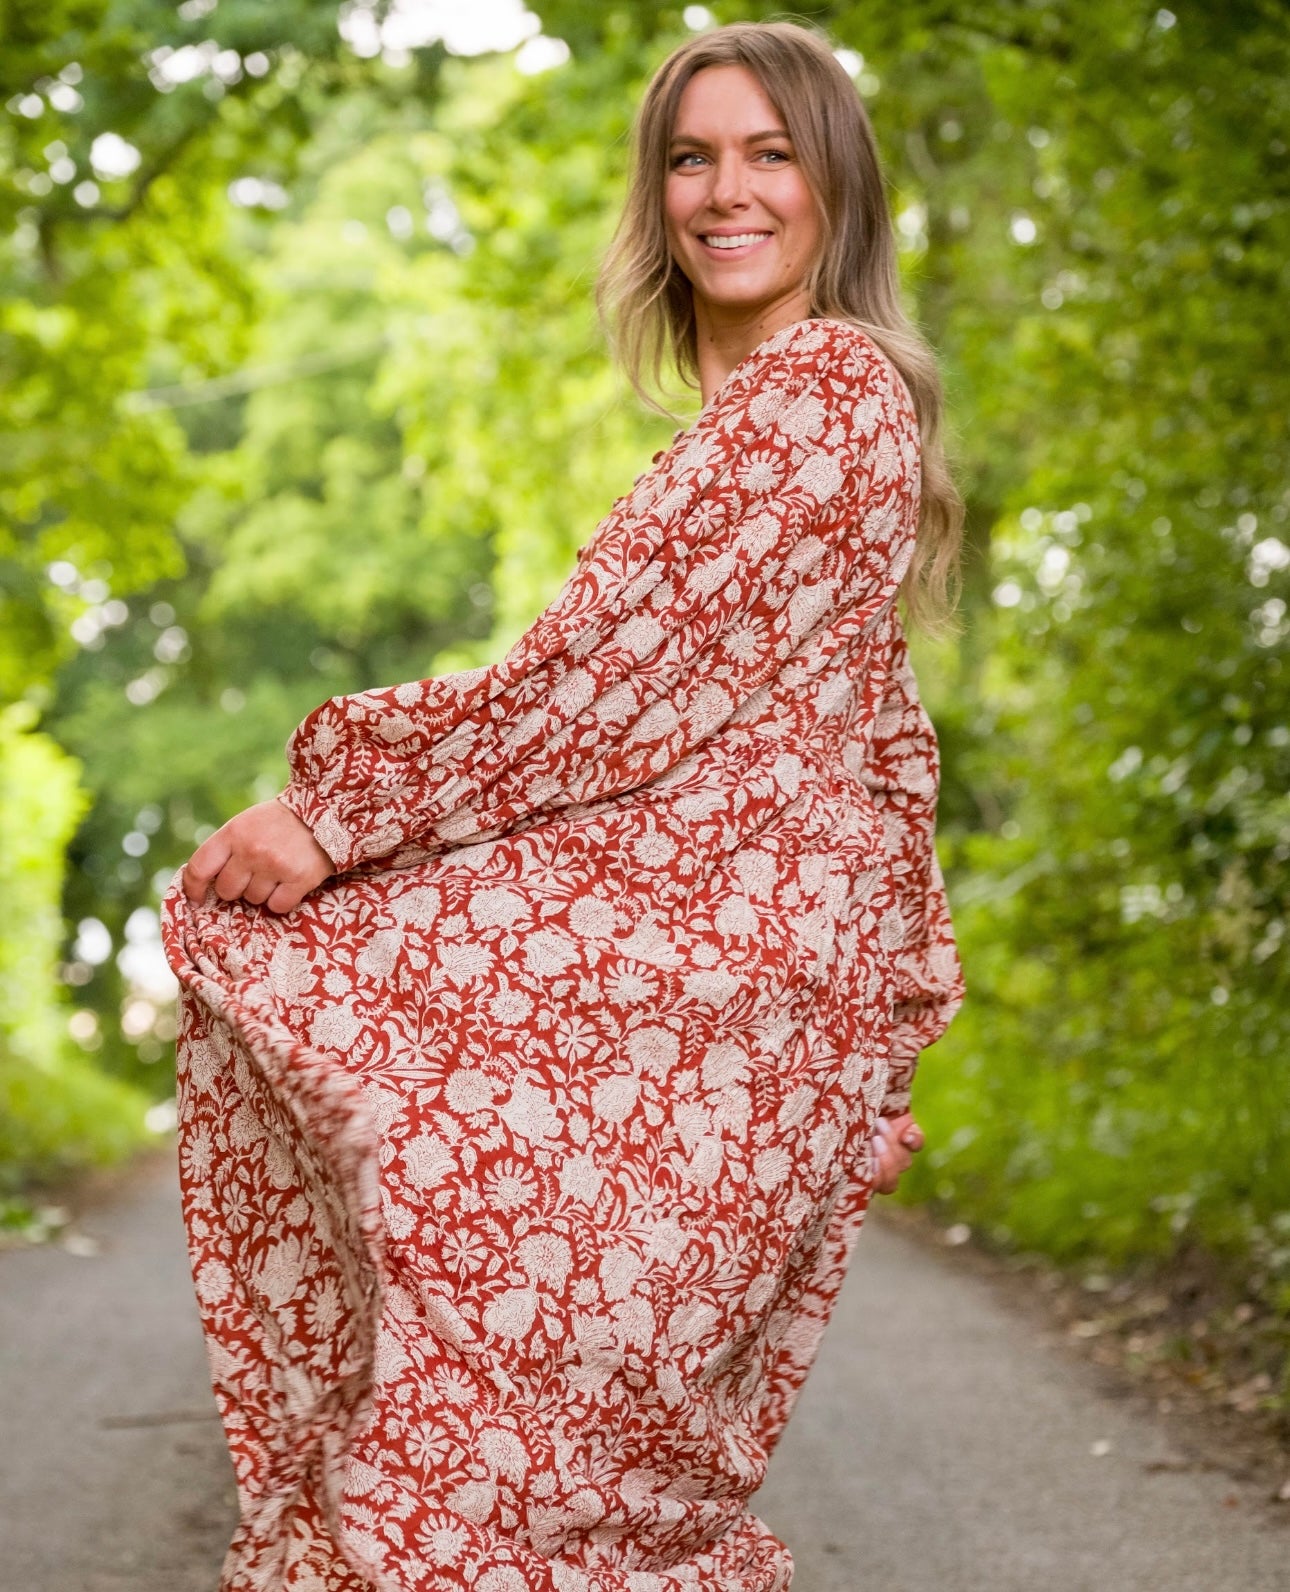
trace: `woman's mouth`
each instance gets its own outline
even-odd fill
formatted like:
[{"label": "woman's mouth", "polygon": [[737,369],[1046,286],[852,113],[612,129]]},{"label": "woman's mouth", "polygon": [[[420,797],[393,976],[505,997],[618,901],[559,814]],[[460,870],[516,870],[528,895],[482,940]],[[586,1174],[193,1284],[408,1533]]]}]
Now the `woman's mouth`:
[{"label": "woman's mouth", "polygon": [[699,234],[699,240],[707,247],[719,252],[733,253],[753,247],[767,240],[772,234],[766,231],[751,231],[735,234]]}]

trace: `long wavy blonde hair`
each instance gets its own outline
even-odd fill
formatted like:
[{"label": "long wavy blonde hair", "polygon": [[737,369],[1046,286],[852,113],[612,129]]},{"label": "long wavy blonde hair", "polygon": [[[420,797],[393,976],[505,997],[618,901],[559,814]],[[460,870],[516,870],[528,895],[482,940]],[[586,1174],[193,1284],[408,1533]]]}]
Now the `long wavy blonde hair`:
[{"label": "long wavy blonde hair", "polygon": [[690,78],[706,67],[737,65],[750,70],[780,115],[821,216],[822,245],[808,280],[812,316],[850,321],[868,334],[892,361],[907,385],[917,415],[921,442],[920,513],[913,558],[900,590],[909,620],[933,636],[948,633],[957,596],[965,508],[947,464],[942,436],[943,390],[934,354],[902,310],[896,249],[883,176],[870,120],[854,85],[822,34],[792,22],[735,23],[703,33],[676,49],[652,76],[633,129],[632,171],[623,212],[599,273],[595,299],[610,345],[637,393],[651,408],[668,413],[646,388],[645,373],[658,389],[666,360],[691,387],[699,385],[693,288],[669,252],[663,208],[669,148],[681,96]]}]

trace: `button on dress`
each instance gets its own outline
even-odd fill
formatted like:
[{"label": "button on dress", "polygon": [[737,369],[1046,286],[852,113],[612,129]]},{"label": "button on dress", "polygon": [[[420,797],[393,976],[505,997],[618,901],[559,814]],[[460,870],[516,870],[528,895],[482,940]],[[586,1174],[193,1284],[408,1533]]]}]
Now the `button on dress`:
[{"label": "button on dress", "polygon": [[877,344],[852,324],[816,318],[786,327],[756,347],[599,526],[560,593],[499,664],[326,701],[292,735],[284,803],[312,829],[337,871],[294,912],[278,917],[242,901],[190,907],[176,885],[165,901],[165,945],[182,985],[178,1100],[184,1214],[217,1399],[237,1472],[241,1520],[224,1568],[225,1592],[768,1592],[790,1585],[791,1554],[747,1508],[818,1347],[872,1192],[874,1119],[904,1110],[919,1051],[940,1036],[962,999],[962,979],[933,842],[939,764],[894,602],[913,549],[920,484],[918,423],[904,383]]}]

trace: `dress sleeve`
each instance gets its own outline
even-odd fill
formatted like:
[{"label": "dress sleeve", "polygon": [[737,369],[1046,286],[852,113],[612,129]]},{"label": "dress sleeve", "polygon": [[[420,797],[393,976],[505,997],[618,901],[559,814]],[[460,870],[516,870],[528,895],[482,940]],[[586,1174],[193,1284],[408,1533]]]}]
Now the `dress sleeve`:
[{"label": "dress sleeve", "polygon": [[862,331],[839,321],[807,321],[774,335],[735,369],[692,428],[599,526],[579,567],[556,598],[498,665],[328,700],[307,717],[287,744],[292,779],[280,799],[308,825],[340,873],[414,844],[422,853],[487,839],[553,810],[626,792],[665,772],[723,725],[741,703],[838,614],[860,610],[861,623],[875,623],[890,604],[912,553],[919,475],[917,422],[906,389],[884,355]]},{"label": "dress sleeve", "polygon": [[942,873],[933,840],[941,769],[934,728],[920,698],[899,614],[894,606],[884,621],[890,630],[885,645],[887,664],[875,713],[868,717],[869,739],[849,744],[846,759],[866,785],[882,818],[884,843],[896,886],[904,939],[895,952],[896,977],[890,1070],[881,1115],[894,1116],[909,1110],[911,1088],[920,1052],[943,1034],[964,999],[964,986]]}]

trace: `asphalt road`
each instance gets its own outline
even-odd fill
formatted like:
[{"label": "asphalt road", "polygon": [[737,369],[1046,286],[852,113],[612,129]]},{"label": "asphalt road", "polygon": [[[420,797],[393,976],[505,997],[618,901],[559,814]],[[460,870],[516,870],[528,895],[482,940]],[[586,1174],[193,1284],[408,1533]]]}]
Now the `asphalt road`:
[{"label": "asphalt road", "polygon": [[[1218,1471],[1169,1468],[1169,1437],[1155,1422],[1100,1393],[1090,1372],[1009,1311],[987,1285],[880,1220],[870,1220],[819,1363],[775,1459],[757,1507],[794,1549],[800,1592],[1290,1592],[1290,1526]],[[232,1517],[232,1482],[211,1402],[184,1251],[172,1165],[165,1160],[146,1167],[75,1223],[74,1245],[0,1253],[0,1587],[5,1592],[213,1592]]]}]

